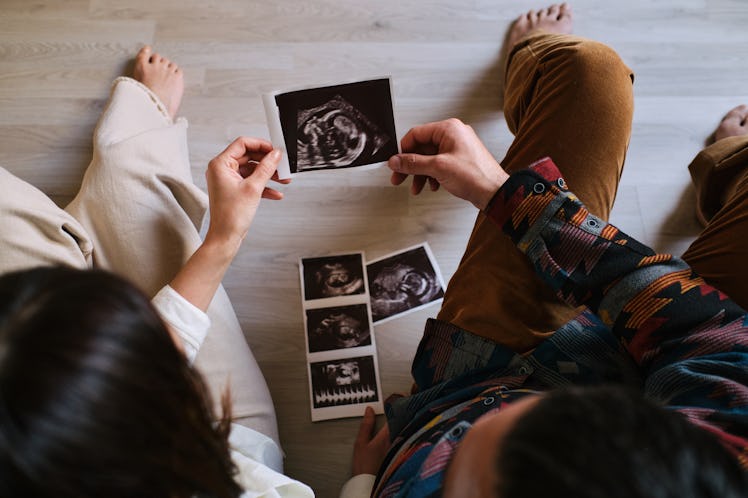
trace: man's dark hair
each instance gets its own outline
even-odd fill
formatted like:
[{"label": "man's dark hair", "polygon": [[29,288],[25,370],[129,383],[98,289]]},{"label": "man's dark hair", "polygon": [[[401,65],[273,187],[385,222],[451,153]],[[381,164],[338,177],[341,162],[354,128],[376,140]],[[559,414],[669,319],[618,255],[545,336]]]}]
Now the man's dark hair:
[{"label": "man's dark hair", "polygon": [[617,387],[571,388],[549,393],[521,418],[503,440],[496,463],[499,482],[496,495],[501,498],[573,497],[582,498],[744,498],[748,495],[746,476],[734,457],[711,434],[688,421],[679,413],[663,408],[634,391]]},{"label": "man's dark hair", "polygon": [[242,493],[233,477],[235,470],[228,450],[229,412],[217,425],[206,385],[172,341],[170,334],[145,295],[122,279],[102,271],[55,268],[40,268],[0,276],[0,497],[106,497],[110,498],[235,497]]}]

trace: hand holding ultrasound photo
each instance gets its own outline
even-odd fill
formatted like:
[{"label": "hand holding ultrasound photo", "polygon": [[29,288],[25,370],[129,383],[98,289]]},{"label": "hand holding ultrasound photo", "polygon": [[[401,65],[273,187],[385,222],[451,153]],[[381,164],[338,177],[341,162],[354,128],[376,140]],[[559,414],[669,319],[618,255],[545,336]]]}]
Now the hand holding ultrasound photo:
[{"label": "hand holding ultrasound photo", "polygon": [[322,87],[312,87],[282,92],[273,92],[262,96],[273,146],[285,150],[285,156],[278,168],[279,178],[284,179],[294,174],[311,171],[382,165],[393,155],[399,152],[395,126],[390,79],[379,79]]}]

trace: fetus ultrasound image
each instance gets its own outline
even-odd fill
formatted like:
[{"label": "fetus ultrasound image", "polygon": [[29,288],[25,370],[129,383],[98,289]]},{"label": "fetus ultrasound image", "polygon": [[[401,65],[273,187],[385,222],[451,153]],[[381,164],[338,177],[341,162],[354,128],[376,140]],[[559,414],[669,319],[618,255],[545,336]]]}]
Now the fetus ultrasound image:
[{"label": "fetus ultrasound image", "polygon": [[371,334],[366,303],[355,305],[306,310],[309,352],[315,352],[371,345]]},{"label": "fetus ultrasound image", "polygon": [[423,305],[442,298],[444,294],[441,284],[432,265],[425,248],[422,246],[367,265],[367,273],[369,281],[372,318],[375,322]]},{"label": "fetus ultrasound image", "polygon": [[298,91],[281,94],[276,97],[291,173],[323,169],[345,168],[383,162],[398,152],[389,80],[383,79]]},{"label": "fetus ultrasound image", "polygon": [[365,356],[324,362],[310,363],[313,404],[314,408],[373,402],[378,400],[378,395],[373,360],[373,356]]},{"label": "fetus ultrasound image", "polygon": [[306,258],[302,259],[305,300],[362,294],[365,292],[362,258],[360,254],[313,258]]}]

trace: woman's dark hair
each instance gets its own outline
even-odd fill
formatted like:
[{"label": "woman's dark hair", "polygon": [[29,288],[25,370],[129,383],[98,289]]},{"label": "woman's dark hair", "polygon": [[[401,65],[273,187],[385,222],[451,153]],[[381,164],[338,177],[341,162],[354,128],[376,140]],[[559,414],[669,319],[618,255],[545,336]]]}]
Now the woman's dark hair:
[{"label": "woman's dark hair", "polygon": [[644,398],[640,393],[619,387],[583,388],[578,387],[548,393],[516,423],[502,442],[497,460],[498,486],[496,495],[501,498],[573,497],[584,498],[744,498],[748,495],[746,477],[736,460],[711,434],[689,422],[678,413],[668,410]]},{"label": "woman's dark hair", "polygon": [[230,459],[228,446],[229,416],[224,402],[224,419],[216,425],[209,393],[200,375],[188,364],[146,296],[124,280],[104,271],[57,268],[39,268],[0,276],[0,497],[123,497],[237,497],[242,491],[233,478],[235,469]]}]

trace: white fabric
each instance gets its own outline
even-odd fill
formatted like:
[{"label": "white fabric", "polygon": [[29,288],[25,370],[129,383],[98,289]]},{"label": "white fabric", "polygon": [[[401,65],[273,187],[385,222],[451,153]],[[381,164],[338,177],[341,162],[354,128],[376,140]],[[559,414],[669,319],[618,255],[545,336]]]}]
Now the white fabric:
[{"label": "white fabric", "polygon": [[[229,442],[232,451],[231,456],[239,471],[237,478],[239,484],[246,490],[242,497],[286,497],[291,498],[314,497],[313,491],[309,487],[280,473],[283,467],[283,455],[279,447],[271,438],[253,429],[236,424],[232,424]],[[171,287],[167,285],[159,291],[153,299],[152,303],[164,321],[169,324],[182,341],[185,354],[190,362],[194,361],[211,325],[209,316],[193,305]]]},{"label": "white fabric", "polygon": [[239,483],[247,489],[246,497],[308,497],[314,495],[308,487],[282,475],[282,459],[273,404],[263,376],[249,348],[225,290],[220,286],[206,316],[173,291],[165,287],[201,242],[198,232],[207,206],[207,196],[192,181],[186,139],[187,122],[183,119],[172,120],[157,97],[143,85],[130,78],[119,78],[114,83],[110,100],[102,115],[94,136],[94,157],[86,172],[80,192],[65,210],[61,209],[42,192],[0,167],[0,217],[4,230],[0,243],[0,273],[43,265],[65,265],[81,268],[103,268],[125,276],[150,295],[158,294],[153,302],[163,317],[183,337],[186,352],[203,374],[216,400],[230,382],[234,414],[237,418],[230,437],[234,458],[240,470]]},{"label": "white fabric", "polygon": [[348,480],[343,487],[340,494],[340,498],[368,498],[371,494],[375,481],[375,476],[370,474],[359,474]]},{"label": "white fabric", "polygon": [[164,321],[177,333],[182,341],[184,352],[190,363],[193,363],[201,346],[207,335],[211,322],[207,314],[203,312],[183,297],[171,287],[167,285],[157,293],[152,302]]},{"label": "white fabric", "polygon": [[[80,192],[64,210],[82,226],[84,237],[74,231],[75,240],[88,240],[93,247],[92,258],[93,266],[110,270],[125,276],[152,296],[169,283],[201,243],[199,232],[208,204],[207,195],[193,183],[187,143],[187,121],[183,118],[172,120],[156,95],[143,85],[130,78],[118,78],[113,85],[112,94],[94,133],[94,155],[84,177]],[[270,437],[280,446],[274,407],[265,380],[249,347],[228,296],[221,285],[207,311],[211,326],[195,360],[195,366],[206,379],[217,408],[223,393],[230,387],[233,414],[237,421]]]},{"label": "white fabric", "polygon": [[273,498],[277,497],[290,498],[309,498],[314,497],[314,492],[305,484],[274,471],[260,462],[276,459],[280,464],[282,457],[277,446],[271,439],[249,428],[233,424],[229,440],[232,450],[232,458],[238,469],[237,481],[246,489],[241,498]]}]

